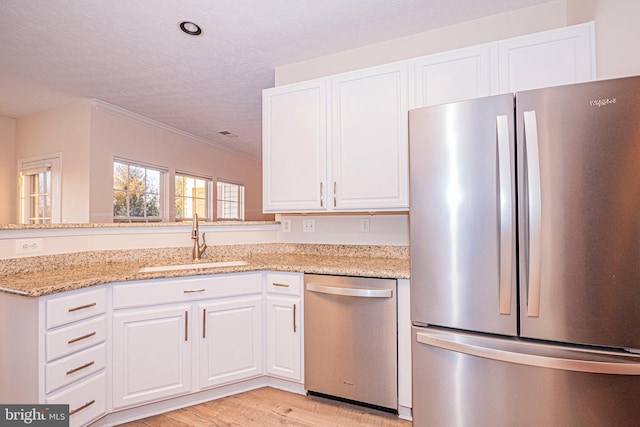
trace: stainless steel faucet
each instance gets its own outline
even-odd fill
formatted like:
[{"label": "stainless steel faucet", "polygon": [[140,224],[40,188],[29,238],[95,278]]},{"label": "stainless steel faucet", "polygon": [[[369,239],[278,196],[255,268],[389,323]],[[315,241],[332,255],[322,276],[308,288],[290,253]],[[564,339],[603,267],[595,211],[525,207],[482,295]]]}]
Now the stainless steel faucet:
[{"label": "stainless steel faucet", "polygon": [[207,248],[205,240],[205,233],[202,233],[202,244],[199,243],[200,237],[198,222],[198,216],[195,212],[193,218],[193,223],[191,237],[194,241],[193,249],[192,254],[192,260],[199,260]]}]

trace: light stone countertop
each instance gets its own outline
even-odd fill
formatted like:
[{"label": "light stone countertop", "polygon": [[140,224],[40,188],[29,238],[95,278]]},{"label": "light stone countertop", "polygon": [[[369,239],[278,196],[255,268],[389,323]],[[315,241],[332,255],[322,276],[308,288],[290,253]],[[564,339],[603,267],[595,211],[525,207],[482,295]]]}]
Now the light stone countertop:
[{"label": "light stone countertop", "polygon": [[[405,279],[410,276],[410,265],[407,247],[385,246],[283,244],[282,244],[261,244],[215,247],[209,250],[207,259],[192,261],[188,255],[190,248],[171,248],[128,251],[99,251],[87,253],[68,254],[6,260],[0,261],[0,291],[32,297],[42,296],[104,284],[116,282],[256,271],[277,271]],[[246,265],[209,268],[200,268],[140,273],[142,267],[211,262],[218,261],[245,261]]]}]

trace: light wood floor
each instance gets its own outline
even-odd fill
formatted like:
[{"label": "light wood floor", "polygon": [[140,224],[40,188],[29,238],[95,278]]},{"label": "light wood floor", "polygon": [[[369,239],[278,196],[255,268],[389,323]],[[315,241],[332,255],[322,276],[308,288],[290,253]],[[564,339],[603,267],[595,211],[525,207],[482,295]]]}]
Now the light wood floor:
[{"label": "light wood floor", "polygon": [[350,426],[393,427],[411,427],[411,422],[398,419],[396,415],[358,406],[313,396],[304,396],[286,392],[271,388],[262,388],[255,390],[132,422],[122,425],[129,427],[197,427],[201,426],[236,427],[292,426],[305,427],[346,427]]}]

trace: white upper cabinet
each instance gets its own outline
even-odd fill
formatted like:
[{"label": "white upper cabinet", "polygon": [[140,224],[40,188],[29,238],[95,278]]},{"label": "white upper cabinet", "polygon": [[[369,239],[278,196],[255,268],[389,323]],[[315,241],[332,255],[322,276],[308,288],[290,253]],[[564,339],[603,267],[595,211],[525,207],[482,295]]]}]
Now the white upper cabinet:
[{"label": "white upper cabinet", "polygon": [[265,212],[309,211],[325,209],[323,197],[326,192],[327,108],[327,85],[325,80],[316,80],[265,90],[263,97],[263,207]]},{"label": "white upper cabinet", "polygon": [[408,145],[407,140],[408,82],[407,63],[397,63],[343,74],[337,76],[265,90],[263,96],[263,211],[268,212],[361,211],[407,210],[408,206]]},{"label": "white upper cabinet", "polygon": [[595,79],[594,28],[593,23],[583,24],[510,39],[498,43],[499,55],[499,71],[500,93],[514,92],[532,89],[589,81]]},{"label": "white upper cabinet", "polygon": [[331,80],[332,88],[332,182],[330,207],[336,210],[402,210],[408,208],[408,142],[407,103],[408,89],[407,64],[395,63],[386,66],[371,68],[338,76]]},{"label": "white upper cabinet", "polygon": [[509,92],[587,81],[595,79],[594,30],[593,22],[456,50],[265,90],[263,94],[263,210],[267,213],[408,211],[408,109],[422,107]]},{"label": "white upper cabinet", "polygon": [[497,81],[492,70],[496,69],[497,56],[495,47],[490,45],[481,45],[427,56],[411,61],[414,75],[415,88],[413,92],[412,107],[417,108],[487,96],[497,92]]}]

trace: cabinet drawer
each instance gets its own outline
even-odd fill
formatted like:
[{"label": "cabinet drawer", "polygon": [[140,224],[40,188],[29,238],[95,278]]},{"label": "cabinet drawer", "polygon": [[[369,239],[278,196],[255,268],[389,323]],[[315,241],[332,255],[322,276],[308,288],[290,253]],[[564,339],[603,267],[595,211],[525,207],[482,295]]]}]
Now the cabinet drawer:
[{"label": "cabinet drawer", "polygon": [[267,273],[266,277],[267,283],[267,292],[276,294],[293,295],[299,296],[301,293],[302,275],[297,273]]},{"label": "cabinet drawer", "polygon": [[71,427],[88,425],[92,421],[106,413],[107,403],[106,373],[102,372],[96,376],[81,382],[66,390],[60,393],[53,395],[46,399],[46,403],[51,404],[69,404],[69,418]]},{"label": "cabinet drawer", "polygon": [[49,329],[75,321],[91,317],[96,315],[105,313],[106,309],[106,288],[102,288],[93,290],[80,292],[69,295],[56,297],[46,301],[46,327]]},{"label": "cabinet drawer", "polygon": [[106,333],[106,316],[100,316],[100,317],[75,324],[50,332],[46,333],[46,354],[47,362],[72,353],[92,346],[105,341]]},{"label": "cabinet drawer", "polygon": [[207,276],[176,279],[143,281],[118,284],[113,286],[113,305],[114,309],[188,301],[200,299],[218,298],[251,294],[262,292],[262,276],[259,272],[250,274],[242,274]]},{"label": "cabinet drawer", "polygon": [[52,363],[46,364],[46,393],[50,392],[105,368],[106,364],[106,346],[104,343],[99,345]]}]

